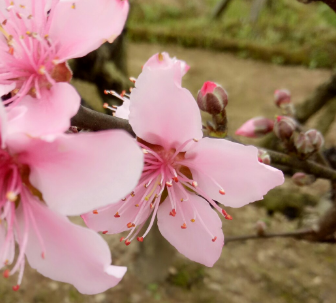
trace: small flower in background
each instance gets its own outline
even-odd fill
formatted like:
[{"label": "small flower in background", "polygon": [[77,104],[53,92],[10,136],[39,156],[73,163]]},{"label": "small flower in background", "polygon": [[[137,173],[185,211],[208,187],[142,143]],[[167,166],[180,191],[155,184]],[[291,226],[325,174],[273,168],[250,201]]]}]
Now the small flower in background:
[{"label": "small flower in background", "polygon": [[267,134],[271,132],[272,132],[274,125],[274,121],[270,119],[263,117],[256,117],[249,120],[243,124],[240,128],[236,130],[235,134],[238,135],[251,138],[255,138],[262,137]]},{"label": "small flower in background", "polygon": [[268,152],[262,149],[258,149],[258,158],[259,162],[264,163],[262,164],[270,165],[271,162],[271,158]]},{"label": "small flower in background", "polygon": [[12,91],[12,97],[3,102],[13,107],[19,103],[26,106],[28,110],[26,116],[27,121],[34,121],[41,126],[36,134],[29,130],[32,135],[47,134],[51,132],[58,132],[60,128],[69,127],[69,120],[78,110],[80,103],[80,97],[72,86],[66,82],[71,81],[72,74],[66,63],[67,59],[81,57],[96,49],[106,41],[112,42],[122,31],[128,12],[129,5],[127,0],[84,0],[66,1],[54,0],[50,1],[36,0],[29,0],[22,3],[15,1],[0,1],[0,37],[2,35],[0,53],[0,90],[1,96]]},{"label": "small flower in background", "polygon": [[[130,97],[130,108],[129,121],[137,137],[137,142],[141,147],[145,156],[144,169],[138,186],[128,195],[117,203],[86,214],[82,216],[87,225],[94,230],[112,234],[130,230],[128,236],[120,239],[128,246],[135,238],[142,243],[152,227],[157,216],[159,229],[163,236],[183,254],[192,260],[212,267],[219,257],[224,243],[224,236],[221,228],[222,223],[215,209],[227,219],[233,219],[225,210],[218,206],[217,202],[230,207],[240,207],[260,199],[272,188],[283,183],[284,179],[282,172],[272,167],[263,164],[258,161],[258,151],[255,147],[242,145],[225,140],[202,138],[202,126],[200,113],[197,104],[189,91],[182,87],[175,77],[181,71],[180,64],[164,65],[158,64],[149,68],[144,68],[136,82]],[[152,57],[149,62],[160,62],[160,53]],[[148,228],[140,233],[147,220],[150,220]]]},{"label": "small flower in background", "polygon": [[203,85],[201,89],[198,93],[197,99],[197,103],[199,107],[202,111],[208,112],[209,114],[214,115],[220,114],[224,110],[228,103],[228,95],[226,91],[219,85],[210,81],[206,81]]},{"label": "small flower in background", "polygon": [[[20,106],[16,107],[7,116],[4,107],[0,104],[0,217],[0,269],[5,268],[3,275],[7,277],[18,272],[18,280],[13,290],[18,290],[22,281],[25,265],[25,256],[32,267],[45,276],[55,280],[72,284],[83,294],[93,294],[102,292],[116,285],[127,271],[125,267],[111,266],[111,257],[109,247],[101,237],[91,230],[74,224],[67,219],[65,215],[78,215],[119,200],[133,188],[138,181],[143,165],[143,155],[133,139],[123,131],[104,131],[97,133],[85,133],[66,135],[49,136],[44,140],[25,135],[25,110]],[[19,245],[19,253],[12,268],[8,268],[14,260],[15,242]]]},{"label": "small flower in background", "polygon": [[316,180],[316,177],[313,175],[309,175],[302,172],[296,172],[292,177],[292,179],[293,183],[299,186],[305,186],[313,184]]},{"label": "small flower in background", "polygon": [[289,90],[285,89],[277,89],[279,90],[275,90],[274,95],[274,101],[277,107],[282,108],[286,107],[290,102],[291,104],[291,94]]}]

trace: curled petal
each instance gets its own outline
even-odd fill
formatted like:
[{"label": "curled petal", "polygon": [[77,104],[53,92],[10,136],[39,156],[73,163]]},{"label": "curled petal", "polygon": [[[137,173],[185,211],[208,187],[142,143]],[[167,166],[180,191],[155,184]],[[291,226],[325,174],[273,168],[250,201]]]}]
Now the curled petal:
[{"label": "curled petal", "polygon": [[[271,189],[284,183],[284,177],[281,171],[270,166],[262,164],[258,160],[258,149],[252,146],[246,146],[225,140],[204,138],[192,147],[186,154],[186,160],[194,165],[191,169],[193,179],[197,181],[200,189],[204,191],[213,199],[227,206],[234,207],[241,207],[252,202],[263,199],[263,196]],[[219,193],[220,188],[224,188],[225,196]]]},{"label": "curled petal", "polygon": [[13,84],[4,85],[0,85],[0,97],[5,95],[9,93],[10,92],[15,89],[16,85],[15,83],[11,83]]},{"label": "curled petal", "polygon": [[131,192],[139,180],[143,165],[143,156],[134,139],[125,132],[120,130],[110,130],[97,133],[87,133],[60,135],[50,142],[34,139],[25,146],[25,152],[20,155],[20,162],[28,164],[30,168],[30,180],[33,186],[42,192],[44,200],[53,209],[65,215],[79,215],[99,208],[118,201]]},{"label": "curled petal", "polygon": [[175,58],[170,58],[169,54],[165,52],[161,53],[159,53],[154,55],[147,61],[143,67],[143,72],[146,72],[147,68],[149,70],[162,69],[162,70],[166,69],[170,69],[174,70],[174,78],[177,84],[181,85],[182,79],[182,77],[186,74],[190,67],[185,61],[179,60],[174,57]]},{"label": "curled petal", "polygon": [[172,69],[157,69],[153,70],[148,70],[140,75],[136,83],[136,88],[132,90],[129,121],[136,135],[149,143],[161,145],[167,149],[173,148],[192,138],[198,139],[202,137],[202,126],[200,113],[196,102],[190,92],[186,89],[180,87],[174,79],[175,71]]},{"label": "curled petal", "polygon": [[128,14],[129,4],[127,0],[78,0],[74,1],[60,1],[55,8],[49,34],[53,42],[57,43],[59,48],[57,53],[61,60],[65,60],[71,58],[81,57],[96,49],[106,41],[112,42],[121,32],[124,26]]},{"label": "curled petal", "polygon": [[[105,241],[97,234],[93,231],[83,227],[73,224],[66,218],[54,212],[35,199],[30,193],[26,192],[24,195],[27,203],[25,206],[27,211],[31,212],[36,224],[36,230],[31,227],[28,231],[29,240],[26,249],[26,255],[29,263],[32,267],[45,276],[51,279],[72,284],[83,294],[94,294],[103,292],[119,283],[126,271],[126,267],[111,266],[111,257],[109,248]],[[17,215],[21,233],[22,235],[24,221],[22,207],[19,207]]]},{"label": "curled petal", "polygon": [[[222,222],[217,214],[209,205],[205,200],[195,195],[191,194],[188,201],[180,203],[186,222],[184,222],[181,214],[181,210],[177,209],[175,217],[169,215],[171,209],[171,205],[168,197],[159,208],[158,213],[158,226],[161,233],[178,251],[193,261],[199,262],[211,268],[221,255],[222,248],[224,244],[224,236],[222,230]],[[195,222],[190,221],[195,218]],[[196,218],[194,213],[197,213]],[[186,225],[180,228],[185,223]]]}]

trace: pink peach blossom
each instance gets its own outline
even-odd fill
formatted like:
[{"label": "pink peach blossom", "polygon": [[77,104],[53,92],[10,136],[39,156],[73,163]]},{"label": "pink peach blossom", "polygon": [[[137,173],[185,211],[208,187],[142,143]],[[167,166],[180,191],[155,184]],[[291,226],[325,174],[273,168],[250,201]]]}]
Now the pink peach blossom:
[{"label": "pink peach blossom", "polygon": [[[80,103],[80,97],[74,88],[69,84],[72,74],[67,65],[66,60],[83,56],[97,48],[106,41],[112,42],[121,32],[127,16],[129,5],[127,0],[76,0],[72,1],[60,0],[37,0],[17,1],[1,0],[0,5],[0,62],[0,94],[2,95],[12,92],[12,97],[4,102],[12,107],[19,103],[33,109],[34,113],[29,113],[26,118],[40,124],[36,131],[36,135],[67,130],[69,126],[69,120],[78,110]],[[39,121],[34,120],[38,115]]]},{"label": "pink peach blossom", "polygon": [[18,245],[19,253],[13,267],[4,271],[4,277],[18,273],[18,283],[12,288],[17,291],[21,283],[25,266],[25,256],[32,267],[45,276],[56,280],[73,284],[81,293],[90,294],[102,292],[118,283],[126,272],[126,268],[110,265],[111,259],[109,248],[103,239],[93,231],[70,222],[65,215],[78,215],[119,200],[137,184],[143,167],[143,154],[130,136],[122,131],[108,131],[67,135],[47,136],[44,140],[28,136],[22,132],[22,123],[18,121],[24,118],[25,112],[21,106],[17,106],[7,116],[4,107],[0,104],[0,231],[0,269],[9,265],[14,261],[15,241]]},{"label": "pink peach blossom", "polygon": [[[260,199],[272,188],[283,183],[284,179],[282,172],[272,167],[263,164],[258,161],[258,149],[252,146],[247,146],[220,139],[202,138],[202,128],[200,112],[194,99],[189,91],[179,85],[176,80],[176,74],[179,70],[178,66],[173,65],[168,68],[143,69],[130,96],[130,110],[129,121],[137,137],[138,144],[142,147],[145,157],[144,169],[138,186],[127,196],[117,203],[82,216],[88,226],[94,230],[112,234],[130,229],[129,235],[124,239],[127,246],[135,238],[142,243],[154,223],[155,217],[158,216],[158,226],[163,236],[183,254],[192,260],[211,267],[220,256],[224,240],[221,220],[212,207],[228,219],[232,217],[214,201],[230,207],[240,207]],[[141,229],[151,215],[150,224],[146,231],[138,236]]]}]

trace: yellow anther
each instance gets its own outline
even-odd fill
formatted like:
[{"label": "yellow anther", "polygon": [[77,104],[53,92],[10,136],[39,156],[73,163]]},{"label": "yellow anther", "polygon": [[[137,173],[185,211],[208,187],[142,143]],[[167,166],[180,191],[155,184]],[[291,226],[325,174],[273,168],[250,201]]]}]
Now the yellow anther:
[{"label": "yellow anther", "polygon": [[195,219],[191,219],[190,221],[194,223],[195,221]]},{"label": "yellow anther", "polygon": [[163,53],[159,53],[158,55],[158,59],[159,61],[163,61],[164,59],[163,55],[161,54]]},{"label": "yellow anther", "polygon": [[6,195],[7,200],[12,201],[10,202],[14,202],[16,201],[18,196],[13,192],[9,191]]},{"label": "yellow anther", "polygon": [[38,72],[40,75],[44,75],[46,73],[46,69],[44,65],[41,65],[38,71]]},{"label": "yellow anther", "polygon": [[76,7],[75,3],[73,3],[71,7],[73,9],[77,8]]}]

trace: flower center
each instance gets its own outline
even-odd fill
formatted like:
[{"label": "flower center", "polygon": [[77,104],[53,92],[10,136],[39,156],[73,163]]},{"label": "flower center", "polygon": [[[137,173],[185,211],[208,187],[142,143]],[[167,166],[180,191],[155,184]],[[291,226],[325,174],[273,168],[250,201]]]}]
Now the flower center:
[{"label": "flower center", "polygon": [[[7,85],[15,83],[16,87],[12,92],[12,97],[4,102],[6,104],[18,102],[22,97],[28,94],[34,97],[41,98],[41,89],[48,89],[57,82],[66,81],[70,81],[71,77],[71,72],[65,63],[61,63],[57,57],[57,43],[52,43],[47,33],[49,29],[51,16],[51,11],[47,15],[44,5],[35,5],[31,0],[32,8],[30,12],[24,5],[16,5],[12,2],[6,1],[8,5],[7,10],[8,14],[6,18],[0,11],[0,18],[4,20],[0,25],[0,31],[3,36],[0,40],[0,56],[1,60],[0,69],[0,84]],[[38,9],[43,11],[37,11]]]},{"label": "flower center", "polygon": [[[202,215],[192,203],[189,199],[191,195],[197,195],[202,197],[206,200],[227,219],[232,220],[231,216],[227,214],[225,210],[221,208],[207,195],[205,191],[200,189],[197,182],[193,178],[190,168],[193,168],[191,160],[185,158],[186,150],[198,141],[194,139],[188,140],[176,149],[167,150],[161,146],[148,143],[143,140],[138,138],[138,144],[143,149],[144,157],[144,169],[140,181],[134,191],[123,200],[124,202],[113,217],[119,218],[133,207],[139,208],[133,220],[126,225],[130,230],[129,235],[125,238],[121,238],[121,241],[125,240],[125,244],[129,245],[136,236],[141,243],[150,230],[154,222],[159,206],[168,197],[171,204],[171,211],[166,214],[174,217],[179,212],[183,221],[175,223],[180,224],[182,230],[187,229],[189,222],[194,223],[198,220],[209,235],[210,240],[216,242],[217,236],[211,233],[204,220],[202,220]],[[183,210],[183,203],[189,203],[193,209],[193,217],[189,218],[186,217]],[[137,237],[138,234],[151,214],[152,216],[147,229],[141,237]],[[220,194],[225,194],[224,190],[220,186],[216,181],[209,177],[219,188]],[[98,214],[97,209],[93,213]]]}]

